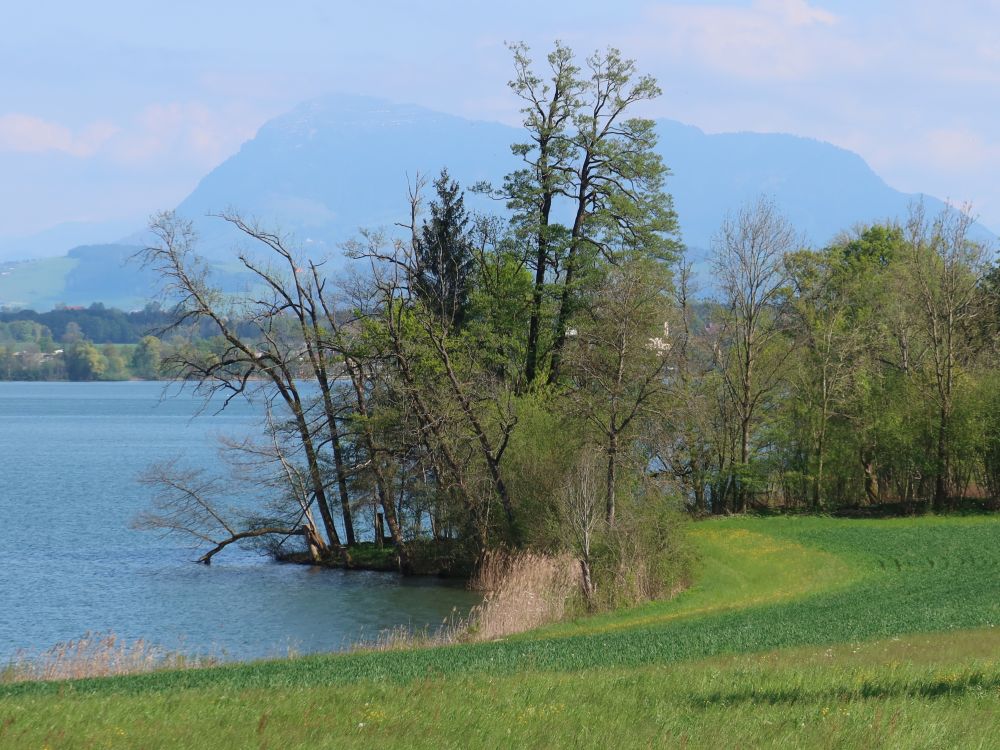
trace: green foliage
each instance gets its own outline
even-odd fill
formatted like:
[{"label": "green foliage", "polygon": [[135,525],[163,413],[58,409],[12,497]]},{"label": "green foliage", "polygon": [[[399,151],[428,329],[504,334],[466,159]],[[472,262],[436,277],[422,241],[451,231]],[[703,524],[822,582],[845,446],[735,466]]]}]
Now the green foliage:
[{"label": "green foliage", "polygon": [[105,373],[108,366],[107,360],[98,348],[91,342],[84,340],[78,340],[68,345],[65,353],[66,369],[70,380],[80,381],[99,380]]},{"label": "green foliage", "polygon": [[156,336],[144,336],[133,351],[131,359],[131,367],[134,374],[142,378],[154,379],[160,376],[160,371],[163,353],[162,343]]},{"label": "green foliage", "polygon": [[565,542],[557,521],[553,501],[564,484],[582,448],[584,439],[584,425],[571,414],[552,408],[554,395],[551,389],[542,389],[518,397],[515,408],[518,416],[518,427],[505,451],[503,465],[512,495],[517,499],[519,517],[533,520],[524,528],[525,542],[528,546],[556,552],[564,548]]},{"label": "green foliage", "polygon": [[106,364],[105,369],[101,374],[102,379],[113,380],[123,380],[129,377],[128,361],[120,348],[112,344],[105,344],[100,350]]},{"label": "green foliage", "polygon": [[[759,415],[750,435],[752,461],[739,462],[733,449],[741,410],[737,390],[716,404],[711,419],[688,417],[688,425],[722,424],[722,430],[709,440],[721,474],[736,478],[736,487],[749,487],[757,504],[775,507],[825,509],[886,503],[911,511],[932,508],[939,511],[968,502],[996,502],[985,478],[986,403],[982,395],[1000,361],[990,311],[994,308],[989,273],[984,275],[983,249],[966,236],[969,218],[953,209],[927,221],[920,205],[915,205],[906,225],[867,226],[823,249],[787,252],[782,263],[790,283],[781,298],[760,311],[773,333],[752,369],[777,372],[772,389],[759,398]],[[712,350],[714,358],[735,361],[735,374],[743,372],[747,359],[740,340],[711,336],[713,324],[725,328],[733,313],[715,308],[704,331],[695,330],[691,349]],[[713,370],[721,369],[730,381],[736,380],[725,366],[712,363],[685,385],[685,393],[703,392]],[[726,491],[712,488],[710,506],[716,510]],[[689,494],[697,494],[690,479]]]},{"label": "green foliage", "polygon": [[981,380],[972,398],[973,403],[980,406],[980,433],[981,439],[976,446],[983,468],[983,483],[991,498],[1000,498],[1000,374],[993,373]]},{"label": "green foliage", "polygon": [[628,489],[619,496],[617,518],[614,526],[601,525],[592,561],[595,592],[590,608],[595,611],[615,610],[647,602],[669,598],[690,583],[693,554],[686,533],[689,521],[677,500],[663,496],[662,489],[634,474],[623,482]]},{"label": "green foliage", "polygon": [[468,226],[470,220],[464,207],[464,198],[457,183],[450,178],[446,168],[434,182],[436,199],[430,203],[430,219],[424,221],[414,247],[417,269],[414,281],[414,291],[423,303],[429,306],[442,322],[460,328],[466,314],[471,276],[473,272],[473,256]]}]

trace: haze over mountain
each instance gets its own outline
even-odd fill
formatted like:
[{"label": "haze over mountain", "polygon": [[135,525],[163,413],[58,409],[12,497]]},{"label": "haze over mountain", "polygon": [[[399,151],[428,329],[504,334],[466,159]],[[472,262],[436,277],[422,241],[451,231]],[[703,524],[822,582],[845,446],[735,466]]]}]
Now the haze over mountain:
[{"label": "haze over mountain", "polygon": [[113,241],[135,231],[135,227],[142,224],[143,217],[137,216],[129,218],[106,221],[79,221],[65,222],[28,236],[0,237],[0,261],[14,261],[65,256],[68,248],[81,245]]},{"label": "haze over mountain", "polygon": [[[176,210],[197,223],[201,252],[220,264],[232,258],[240,237],[221,219],[205,216],[231,208],[289,234],[312,255],[339,255],[339,244],[355,235],[359,227],[390,227],[407,216],[406,183],[419,173],[431,179],[445,166],[465,188],[483,179],[497,184],[519,163],[509,146],[525,138],[521,129],[497,123],[469,120],[419,107],[366,97],[337,95],[309,101],[266,123],[239,151],[210,172]],[[684,239],[697,266],[706,260],[713,236],[727,213],[761,193],[771,195],[809,244],[821,245],[855,224],[902,217],[916,196],[893,190],[855,153],[818,141],[789,135],[748,133],[712,134],[669,120],[659,120],[660,152],[672,173],[666,188],[673,195]],[[142,301],[141,276],[122,264],[123,250],[107,246],[69,254],[75,265],[58,258],[49,261],[54,276],[33,295],[18,291],[18,276],[30,268],[39,277],[39,264],[19,265],[0,278],[0,303],[41,307],[61,302],[80,305],[94,301],[135,306]],[[502,211],[503,205],[483,196],[467,196],[471,209]],[[134,234],[118,244],[141,245],[141,234]],[[944,204],[928,196],[928,209],[934,213]],[[994,239],[985,227],[977,226],[978,238]],[[107,285],[95,284],[103,271]],[[76,277],[86,272],[86,284]]]},{"label": "haze over mountain", "polygon": [[[239,152],[207,175],[177,211],[199,223],[207,253],[225,253],[224,231],[217,220],[202,221],[205,214],[231,207],[297,233],[302,242],[333,249],[361,226],[391,225],[405,217],[407,178],[419,173],[433,178],[444,165],[466,187],[484,179],[496,184],[520,162],[510,153],[510,145],[526,137],[520,129],[495,123],[468,120],[414,106],[361,97],[336,96],[307,102],[264,126]],[[822,244],[856,223],[902,216],[916,196],[893,190],[855,153],[818,141],[789,135],[746,133],[707,135],[696,127],[659,119],[660,151],[672,173],[667,186],[675,201],[684,240],[697,258],[704,254],[726,213],[761,193],[770,194],[811,244]],[[500,210],[500,204],[471,195],[466,202],[484,210]],[[940,200],[925,198],[932,212],[941,207]]]}]

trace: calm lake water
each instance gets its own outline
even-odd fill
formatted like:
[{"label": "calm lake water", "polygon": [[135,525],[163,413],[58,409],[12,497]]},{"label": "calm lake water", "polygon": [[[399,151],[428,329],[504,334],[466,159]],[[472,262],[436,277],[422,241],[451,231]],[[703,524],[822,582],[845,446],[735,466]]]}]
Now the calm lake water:
[{"label": "calm lake water", "polygon": [[161,400],[163,384],[143,382],[111,383],[0,383],[0,665],[21,649],[36,652],[91,631],[111,631],[129,640],[141,638],[168,648],[240,659],[338,649],[393,625],[436,626],[456,608],[464,613],[478,598],[461,588],[430,579],[408,579],[392,574],[338,571],[272,563],[249,550],[230,547],[209,567],[191,562],[198,556],[187,542],[129,529],[130,520],[148,505],[148,491],[136,482],[138,474],[153,461],[180,455],[191,464],[211,465],[217,458],[217,436],[246,434],[260,423],[253,407],[236,402],[219,415],[209,411],[194,417],[202,402],[188,393]]}]

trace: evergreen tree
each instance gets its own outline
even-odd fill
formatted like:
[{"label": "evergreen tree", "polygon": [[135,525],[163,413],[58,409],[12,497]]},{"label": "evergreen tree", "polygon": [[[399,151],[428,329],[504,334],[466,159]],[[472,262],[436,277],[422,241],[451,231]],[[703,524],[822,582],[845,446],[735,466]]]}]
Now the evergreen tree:
[{"label": "evergreen tree", "polygon": [[452,180],[444,168],[434,184],[438,199],[430,204],[430,220],[424,222],[415,243],[417,273],[414,282],[414,292],[435,314],[446,327],[460,327],[466,314],[473,261],[472,249],[468,233],[469,217],[464,206],[464,198],[457,182]]}]

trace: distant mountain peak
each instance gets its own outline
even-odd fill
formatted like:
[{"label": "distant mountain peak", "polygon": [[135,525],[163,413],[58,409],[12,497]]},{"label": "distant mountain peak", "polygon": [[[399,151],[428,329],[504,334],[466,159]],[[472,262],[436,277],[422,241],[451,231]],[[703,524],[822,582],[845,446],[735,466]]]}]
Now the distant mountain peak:
[{"label": "distant mountain peak", "polygon": [[[391,227],[407,214],[406,187],[418,172],[432,178],[444,167],[465,187],[484,179],[496,185],[522,162],[511,153],[510,144],[525,140],[521,129],[493,122],[475,121],[410,104],[367,96],[332,94],[304,102],[268,122],[239,151],[208,174],[176,210],[196,222],[202,254],[220,261],[231,261],[235,247],[246,247],[246,240],[224,222],[206,215],[230,207],[288,234],[310,252],[337,257],[343,242],[356,235],[359,227]],[[922,196],[905,194],[888,186],[857,153],[812,138],[778,133],[707,133],[695,126],[665,119],[656,121],[661,154],[671,173],[667,183],[692,260],[704,265],[714,236],[727,214],[762,193],[771,195],[785,215],[812,244],[821,246],[857,224],[904,218],[909,204]],[[479,195],[467,195],[469,209],[494,212],[503,210],[503,204]],[[81,288],[82,265],[71,271],[62,263],[66,289]],[[924,195],[929,211],[937,211],[945,204]],[[995,241],[989,230],[977,225],[976,236]],[[95,258],[87,275],[87,284],[97,277]],[[57,290],[54,298],[71,301],[69,296]],[[108,274],[116,274],[107,251]],[[0,303],[5,287],[0,279]],[[95,297],[81,302],[105,301]]]},{"label": "distant mountain peak", "polygon": [[411,126],[416,123],[449,120],[461,120],[462,118],[434,111],[415,104],[399,103],[375,97],[345,94],[331,94],[302,102],[290,111],[271,120],[261,127],[257,137],[267,138],[273,135],[290,136],[309,139],[328,132],[358,129],[396,129]]}]

